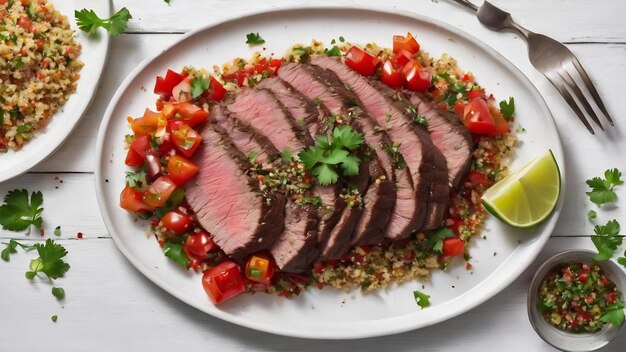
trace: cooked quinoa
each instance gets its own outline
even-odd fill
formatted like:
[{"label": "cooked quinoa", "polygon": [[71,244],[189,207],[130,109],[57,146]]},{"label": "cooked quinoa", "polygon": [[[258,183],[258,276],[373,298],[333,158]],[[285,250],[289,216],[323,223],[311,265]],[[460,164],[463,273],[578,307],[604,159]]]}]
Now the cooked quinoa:
[{"label": "cooked quinoa", "polygon": [[77,82],[83,63],[78,59],[82,46],[74,39],[74,32],[70,27],[68,19],[55,9],[53,5],[45,0],[28,0],[14,1],[8,0],[0,3],[0,70],[0,152],[20,149],[24,143],[33,138],[38,130],[44,128],[54,114],[68,99],[71,94],[76,91]]}]

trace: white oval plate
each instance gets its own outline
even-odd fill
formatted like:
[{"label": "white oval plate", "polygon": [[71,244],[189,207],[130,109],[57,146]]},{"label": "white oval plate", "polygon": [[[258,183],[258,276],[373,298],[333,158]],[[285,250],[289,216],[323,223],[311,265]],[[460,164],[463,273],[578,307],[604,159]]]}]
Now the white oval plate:
[{"label": "white oval plate", "polygon": [[78,41],[82,46],[82,52],[80,58],[84,63],[77,85],[77,90],[68,100],[53,116],[49,124],[42,130],[38,132],[34,138],[26,143],[21,150],[0,153],[0,183],[26,172],[47,158],[62,145],[77,125],[88,107],[98,87],[98,83],[104,68],[109,48],[109,36],[101,28],[96,37],[89,37],[86,33],[79,30],[74,20],[74,11],[85,8],[92,9],[101,17],[105,18],[111,16],[111,6],[110,1],[94,0],[50,0],[57,10],[67,17]]},{"label": "white oval plate", "polygon": [[[561,201],[552,217],[539,227],[527,230],[514,230],[490,218],[487,222],[484,234],[488,239],[477,238],[471,241],[472,270],[466,270],[462,260],[455,260],[447,272],[437,271],[428,282],[411,282],[375,293],[345,292],[329,288],[321,290],[314,288],[291,300],[264,294],[244,295],[217,307],[210,303],[201,286],[201,275],[183,271],[163,255],[154,238],[146,238],[148,223],[136,220],[118,206],[119,194],[124,185],[124,155],[123,136],[129,132],[126,116],[139,116],[146,107],[154,107],[155,95],[143,91],[142,87],[152,88],[156,75],[161,75],[169,68],[178,70],[187,65],[205,67],[226,62],[236,56],[249,57],[253,50],[245,44],[245,34],[258,31],[266,41],[267,52],[281,54],[294,43],[301,42],[308,44],[313,37],[326,43],[341,35],[351,42],[374,42],[390,46],[393,34],[411,32],[415,34],[424,49],[436,57],[446,51],[457,59],[462,67],[473,72],[480,83],[500,99],[515,96],[518,121],[528,130],[519,136],[521,141],[513,168],[551,148],[561,167],[564,160],[560,141],[550,112],[541,96],[527,78],[506,59],[473,37],[428,18],[380,10],[330,7],[326,8],[298,8],[268,12],[230,20],[199,29],[185,36],[170,48],[139,65],[122,84],[109,105],[99,132],[97,144],[96,187],[100,208],[107,227],[120,250],[135,267],[160,287],[187,303],[218,318],[257,330],[297,337],[335,339],[371,337],[398,333],[431,325],[459,315],[493,297],[520,275],[536,257],[548,239],[560,213]],[[422,310],[417,306],[413,296],[414,289],[431,295],[431,306]]]}]

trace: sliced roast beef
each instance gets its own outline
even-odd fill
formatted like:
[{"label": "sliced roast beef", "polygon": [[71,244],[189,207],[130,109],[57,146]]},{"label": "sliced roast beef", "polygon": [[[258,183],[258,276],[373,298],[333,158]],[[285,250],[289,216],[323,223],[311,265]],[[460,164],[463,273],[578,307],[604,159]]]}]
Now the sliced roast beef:
[{"label": "sliced roast beef", "polygon": [[467,175],[470,167],[474,145],[470,133],[462,124],[456,115],[447,111],[441,110],[427,100],[423,94],[408,91],[404,93],[409,96],[411,102],[417,109],[417,113],[427,119],[427,128],[434,145],[440,150],[446,159],[448,170],[448,179],[449,185],[453,188],[457,188],[462,179]]},{"label": "sliced roast beef", "polygon": [[230,139],[222,128],[214,124],[207,124],[201,132],[203,139],[202,147],[194,154],[194,160],[199,168],[196,181],[190,183],[186,193],[187,201],[195,213],[200,224],[213,235],[215,241],[225,253],[236,259],[242,259],[254,252],[269,248],[283,231],[284,225],[284,213],[286,198],[280,194],[271,199],[262,198],[257,182],[246,174],[249,165],[244,155],[234,148]]},{"label": "sliced roast beef", "polygon": [[[447,170],[444,157],[438,149],[433,145],[428,133],[423,127],[416,124],[411,115],[410,106],[400,93],[394,96],[379,91],[386,90],[384,85],[376,87],[375,83],[360,75],[338,60],[325,56],[317,56],[312,58],[311,63],[332,71],[340,78],[342,82],[352,90],[359,99],[367,113],[374,118],[377,123],[385,129],[393,143],[392,152],[399,154],[409,171],[412,183],[413,197],[417,202],[414,215],[406,228],[401,233],[388,229],[386,235],[393,239],[406,237],[414,230],[428,230],[440,226],[449,200],[449,193],[447,189]],[[438,179],[443,172],[445,185],[438,184]]]},{"label": "sliced roast beef", "polygon": [[[346,231],[332,233],[322,238],[322,242],[326,243],[321,258],[331,258],[339,256],[349,249],[349,244],[371,244],[379,241],[378,234],[388,221],[395,201],[394,174],[391,167],[381,167],[378,155],[381,148],[374,148],[369,159],[362,164],[364,170],[354,182],[363,198],[364,204],[362,212],[351,235]],[[359,113],[356,97],[343,87],[342,83],[336,78],[332,81],[332,73],[322,70],[318,67],[304,64],[285,64],[277,74],[294,88],[311,100],[316,100],[326,111],[326,117],[317,123],[321,126],[319,130],[327,132],[336,119],[349,120]],[[375,129],[373,123],[369,120],[370,133],[365,133],[358,119],[354,118],[353,127],[364,133],[367,142],[371,144],[371,138]],[[358,210],[352,209],[351,214],[347,214],[339,224],[351,222]],[[370,177],[365,179],[365,170]],[[361,119],[369,119],[364,115]],[[383,155],[387,162],[387,155]]]},{"label": "sliced roast beef", "polygon": [[317,209],[313,206],[301,206],[289,200],[286,206],[285,229],[271,248],[270,251],[278,267],[283,271],[296,273],[308,270],[313,262],[319,257],[320,251],[317,242],[318,224]]}]

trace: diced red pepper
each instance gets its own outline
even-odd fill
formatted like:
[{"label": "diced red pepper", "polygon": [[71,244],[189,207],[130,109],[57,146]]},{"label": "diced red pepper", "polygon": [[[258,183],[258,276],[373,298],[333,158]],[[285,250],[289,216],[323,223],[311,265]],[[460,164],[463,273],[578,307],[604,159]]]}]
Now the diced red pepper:
[{"label": "diced red pepper", "polygon": [[202,280],[203,288],[213,303],[217,305],[218,304],[233,298],[245,292],[245,285],[239,266],[232,261],[227,260],[221,263],[215,267],[204,272]]},{"label": "diced red pepper", "polygon": [[416,40],[411,33],[407,33],[407,36],[395,35],[393,37],[393,53],[397,53],[403,50],[406,50],[412,53],[416,53],[420,50],[420,46]]}]

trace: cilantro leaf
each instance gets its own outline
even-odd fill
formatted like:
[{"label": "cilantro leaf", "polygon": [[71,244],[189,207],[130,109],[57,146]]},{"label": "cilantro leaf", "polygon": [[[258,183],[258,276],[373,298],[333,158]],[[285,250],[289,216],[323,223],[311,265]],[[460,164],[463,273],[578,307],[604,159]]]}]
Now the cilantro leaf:
[{"label": "cilantro leaf", "polygon": [[617,259],[617,263],[621,265],[625,268],[626,268],[626,250],[623,257],[618,257]]},{"label": "cilantro leaf", "polygon": [[322,135],[317,137],[315,146],[310,147],[300,152],[299,157],[307,170],[309,170],[321,185],[329,185],[337,182],[339,177],[339,171],[341,170],[343,175],[352,176],[358,174],[360,159],[353,152],[364,143],[364,138],[362,134],[355,131],[349,126],[340,126],[333,129],[331,136]]},{"label": "cilantro leaf", "polygon": [[183,244],[171,241],[166,241],[163,247],[164,255],[172,260],[182,267],[187,268],[189,264],[189,258],[183,250]]},{"label": "cilantro leaf", "polygon": [[58,299],[59,300],[61,300],[65,298],[65,290],[61,287],[52,287],[51,291],[52,295]]},{"label": "cilantro leaf", "polygon": [[285,148],[282,152],[281,154],[281,158],[284,162],[288,163],[292,161],[293,159],[293,153],[289,148]]},{"label": "cilantro leaf", "polygon": [[10,240],[8,244],[7,242],[6,245],[5,249],[0,252],[0,258],[3,260],[8,262],[10,259],[10,254],[18,253],[17,252],[16,248],[19,244],[18,242],[14,240]]},{"label": "cilantro leaf", "polygon": [[620,326],[624,323],[625,319],[624,309],[625,307],[623,302],[618,298],[616,302],[613,304],[608,305],[605,309],[605,311],[600,318],[600,320],[611,324],[616,327]]},{"label": "cilantro leaf", "polygon": [[125,181],[128,186],[132,188],[137,188],[147,184],[146,177],[146,173],[144,170],[140,170],[137,172],[126,172]]},{"label": "cilantro leaf", "polygon": [[210,80],[207,78],[200,76],[196,76],[198,77],[194,77],[191,83],[191,92],[192,96],[194,99],[198,97],[204,93],[207,89],[209,89],[210,84]]},{"label": "cilantro leaf", "polygon": [[594,210],[589,210],[587,214],[587,217],[591,220],[596,219],[597,217],[597,212]]},{"label": "cilantro leaf", "polygon": [[442,227],[428,237],[427,242],[432,248],[433,252],[437,254],[442,254],[443,244],[443,240],[446,238],[451,238],[456,236],[453,231],[446,227]]},{"label": "cilantro leaf", "polygon": [[340,57],[341,56],[341,52],[338,46],[335,45],[330,49],[325,48],[324,53],[328,56],[336,56]]},{"label": "cilantro leaf", "polygon": [[499,103],[500,109],[500,111],[504,117],[507,122],[511,120],[513,117],[515,106],[514,98],[513,97],[509,97],[508,103],[504,100]]},{"label": "cilantro leaf", "polygon": [[20,190],[15,190],[8,192],[4,199],[4,203],[0,208],[0,224],[5,230],[14,231],[21,231],[27,229],[31,224],[38,228],[42,228],[42,221],[41,214],[44,209],[40,207],[43,203],[43,196],[41,192],[32,192],[29,203],[28,191],[24,189]]},{"label": "cilantro leaf", "polygon": [[52,239],[48,239],[44,244],[38,243],[31,246],[38,251],[39,257],[30,261],[29,267],[30,271],[26,272],[25,275],[28,279],[34,278],[38,273],[42,273],[51,279],[56,279],[63,276],[70,268],[69,264],[65,262],[62,258],[66,256],[68,252],[62,245],[55,243]]},{"label": "cilantro leaf", "polygon": [[58,316],[57,315],[53,315],[52,317],[51,315],[51,321],[55,323],[56,323],[58,319]]},{"label": "cilantro leaf", "polygon": [[416,290],[417,291],[413,291],[414,298],[418,306],[422,309],[426,308],[426,307],[430,306],[430,296],[421,292]]},{"label": "cilantro leaf", "polygon": [[260,36],[258,32],[256,33],[250,33],[246,35],[247,41],[246,39],[246,44],[253,45],[259,45],[265,43],[265,40]]},{"label": "cilantro leaf", "polygon": [[81,10],[75,10],[75,18],[78,26],[81,30],[90,34],[94,34],[99,27],[104,28],[112,37],[121,34],[127,27],[127,21],[133,17],[125,6],[109,18],[107,19],[100,18],[93,10],[89,10],[85,8]]},{"label": "cilantro leaf", "polygon": [[604,174],[605,178],[595,177],[586,181],[587,185],[591,188],[591,192],[586,192],[592,202],[598,205],[614,203],[617,199],[617,196],[613,188],[624,183],[621,179],[621,172],[615,168],[606,170]]},{"label": "cilantro leaf", "polygon": [[594,260],[598,261],[602,261],[610,259],[617,248],[622,244],[623,238],[619,235],[620,229],[619,223],[615,220],[611,220],[605,225],[596,225],[594,228],[595,235],[591,235],[591,239],[599,253],[594,256]]}]

